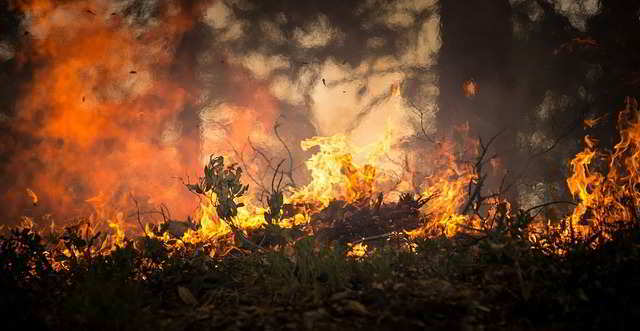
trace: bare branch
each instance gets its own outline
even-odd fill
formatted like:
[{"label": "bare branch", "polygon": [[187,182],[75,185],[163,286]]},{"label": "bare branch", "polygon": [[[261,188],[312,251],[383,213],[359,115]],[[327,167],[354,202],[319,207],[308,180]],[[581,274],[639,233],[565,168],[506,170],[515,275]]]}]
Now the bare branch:
[{"label": "bare branch", "polygon": [[142,231],[145,235],[145,237],[149,237],[144,226],[143,226],[140,215],[140,210],[138,202],[133,195],[133,194],[130,193],[130,197],[133,201],[136,207],[137,213],[137,222],[140,227]]},{"label": "bare branch", "polygon": [[577,203],[570,201],[561,200],[557,201],[554,201],[548,202],[538,205],[531,207],[523,212],[526,214],[527,214],[533,210],[540,208],[543,208],[551,205],[558,204],[568,204],[576,206],[578,205]]},{"label": "bare branch", "polygon": [[293,187],[296,187],[295,181],[293,177],[293,159],[292,154],[290,150],[287,145],[281,137],[278,131],[279,126],[281,124],[277,123],[274,126],[274,132],[276,136],[286,150],[289,158],[289,171],[287,172],[287,176],[289,179]]},{"label": "bare branch", "polygon": [[408,101],[409,105],[413,107],[416,111],[416,112],[419,116],[420,122],[420,128],[422,133],[427,141],[434,144],[435,144],[439,143],[436,141],[427,134],[425,129],[424,126],[424,110],[416,105],[413,101],[409,100]]}]

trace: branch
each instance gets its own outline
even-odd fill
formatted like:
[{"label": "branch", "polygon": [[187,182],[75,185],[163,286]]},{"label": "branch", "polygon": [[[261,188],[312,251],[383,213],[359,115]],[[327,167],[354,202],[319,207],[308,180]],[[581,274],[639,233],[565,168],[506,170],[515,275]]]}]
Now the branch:
[{"label": "branch", "polygon": [[[244,168],[247,175],[254,184],[261,189],[261,194],[262,194],[267,191],[262,182],[255,178],[253,174],[250,171],[246,161],[245,162],[244,153],[244,147],[242,151],[243,152],[238,153],[234,147],[232,145],[232,148],[236,154],[237,155],[238,155],[243,168]],[[253,147],[251,143],[249,136],[247,139],[248,139],[249,145],[251,145],[253,150]],[[256,151],[255,148],[254,151]]]},{"label": "branch", "polygon": [[296,187],[295,180],[294,182],[293,175],[293,159],[292,154],[290,150],[284,141],[279,134],[278,129],[280,126],[279,122],[274,125],[274,132],[276,136],[286,150],[289,158],[289,171],[286,173],[293,187]]},{"label": "branch", "polygon": [[370,241],[388,238],[394,235],[398,235],[400,234],[396,231],[391,231],[393,232],[390,232],[378,235],[362,238],[352,242],[349,243],[352,245],[354,245],[365,242]]},{"label": "branch", "polygon": [[138,202],[133,195],[133,194],[130,193],[130,197],[133,201],[136,207],[137,213],[137,222],[145,236],[146,237],[148,238],[149,237],[147,233],[146,234],[146,230],[141,221],[140,214],[140,209],[138,203]]},{"label": "branch", "polygon": [[486,176],[482,176],[476,185],[476,186],[473,193],[468,201],[465,205],[461,213],[462,214],[466,214],[469,208],[477,197],[478,197]]},{"label": "branch", "polygon": [[413,107],[415,109],[419,116],[420,120],[420,125],[421,131],[424,136],[424,140],[425,139],[429,142],[434,144],[438,143],[427,134],[425,129],[424,126],[424,110],[416,105],[413,101],[409,100],[408,101],[409,105]]},{"label": "branch", "polygon": [[[505,130],[503,129],[491,137],[486,145],[483,142],[481,137],[478,137],[479,142],[481,149],[481,153],[476,159],[476,161],[473,167],[474,174],[477,176],[478,180],[473,192],[462,210],[462,214],[466,214],[469,208],[470,208],[474,201],[478,201],[481,205],[483,201],[495,195],[483,196],[481,194],[482,187],[487,177],[487,176],[482,174],[482,169],[484,164],[484,160],[491,145],[497,137],[501,135]],[[469,186],[470,188],[472,183],[470,180]],[[494,155],[492,158],[496,156]]]},{"label": "branch", "polygon": [[546,207],[550,205],[559,204],[570,204],[575,206],[579,205],[577,203],[570,201],[558,200],[560,201],[553,201],[537,205],[528,209],[523,212],[526,214],[527,214],[533,210],[540,208]]},{"label": "branch", "polygon": [[538,152],[530,155],[526,160],[522,169],[518,173],[514,175],[513,180],[505,187],[505,192],[510,190],[522,176],[526,173],[529,168],[529,166],[534,159],[539,157],[551,151],[562,141],[571,135],[577,128],[581,126],[585,118],[583,110],[581,113],[582,115],[577,120],[567,127],[563,134],[559,135],[548,148]]}]

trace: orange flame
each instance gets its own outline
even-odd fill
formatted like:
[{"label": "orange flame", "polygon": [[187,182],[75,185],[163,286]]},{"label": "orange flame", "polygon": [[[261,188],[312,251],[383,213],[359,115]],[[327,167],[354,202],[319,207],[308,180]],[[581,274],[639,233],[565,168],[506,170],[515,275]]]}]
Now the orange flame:
[{"label": "orange flame", "polygon": [[[640,122],[638,118],[638,106],[632,102],[628,102],[626,108],[619,113],[618,124],[620,135],[620,140],[614,147],[613,154],[599,154],[595,149],[596,141],[586,135],[585,140],[586,148],[571,161],[572,175],[566,180],[570,191],[580,202],[570,217],[570,224],[578,236],[586,236],[601,231],[606,239],[608,226],[617,222],[628,222],[637,220],[636,207],[640,201],[640,193],[638,189],[640,182]],[[597,160],[601,160],[606,167],[606,173],[600,171],[592,164]]]},{"label": "orange flame", "polygon": [[198,160],[198,143],[185,143],[179,146],[170,141],[163,141],[163,135],[177,122],[177,116],[192,96],[178,82],[172,81],[163,69],[170,65],[173,57],[172,46],[191,25],[190,13],[166,7],[162,25],[144,27],[131,25],[112,12],[112,2],[99,0],[89,1],[59,2],[48,0],[17,1],[17,7],[25,12],[30,44],[21,55],[35,66],[33,81],[20,98],[16,122],[17,130],[37,139],[37,144],[12,159],[9,170],[16,174],[17,185],[34,187],[39,191],[41,202],[62,215],[76,214],[83,201],[102,192],[113,206],[126,204],[128,191],[145,198],[151,203],[169,201],[178,208],[176,215],[187,215],[192,209],[192,201],[179,182],[171,177],[183,175],[188,169],[179,156],[190,155],[187,159]]}]

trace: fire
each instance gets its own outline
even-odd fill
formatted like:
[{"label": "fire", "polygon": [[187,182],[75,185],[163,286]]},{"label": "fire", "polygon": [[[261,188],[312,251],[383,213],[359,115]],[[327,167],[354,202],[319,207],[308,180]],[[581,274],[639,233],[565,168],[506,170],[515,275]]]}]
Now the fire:
[{"label": "fire", "polygon": [[[89,0],[59,3],[51,0],[17,1],[27,18],[30,43],[20,56],[34,64],[34,81],[21,95],[16,121],[17,130],[35,141],[33,148],[15,157],[8,169],[17,175],[16,184],[21,200],[25,191],[33,204],[46,204],[60,212],[75,214],[78,204],[89,207],[93,214],[87,223],[86,235],[92,235],[89,225],[106,225],[112,232],[96,253],[124,244],[127,232],[142,232],[124,211],[134,197],[143,197],[148,205],[168,201],[178,216],[192,214],[194,201],[182,184],[169,176],[189,172],[200,159],[199,139],[166,138],[177,131],[179,116],[186,106],[199,98],[198,88],[170,76],[169,71],[174,59],[173,47],[192,25],[195,10],[169,4],[161,6],[163,25],[140,26],[121,18],[113,4],[106,0]],[[598,141],[587,135],[584,139],[585,148],[570,161],[572,173],[567,180],[569,191],[580,202],[566,220],[570,230],[553,227],[564,236],[589,236],[600,232],[606,240],[608,227],[618,222],[630,222],[638,219],[636,207],[640,202],[640,122],[637,102],[630,99],[618,118],[620,140],[609,155],[598,151]],[[354,204],[369,199],[382,190],[382,183],[387,177],[381,159],[392,149],[391,128],[387,128],[385,136],[379,143],[359,148],[351,145],[346,135],[310,138],[299,143],[302,150],[319,149],[305,163],[311,177],[309,184],[286,192],[285,203],[312,206],[307,210],[280,220],[282,227],[310,222],[310,215],[337,199]],[[478,222],[478,216],[465,214],[470,197],[470,187],[483,181],[470,162],[461,162],[463,154],[476,153],[478,145],[468,140],[469,125],[454,129],[463,136],[462,142],[450,137],[437,142],[419,161],[429,165],[426,177],[402,181],[397,187],[420,187],[417,193],[430,199],[420,210],[428,221],[420,228],[409,232],[412,236],[453,235]],[[265,87],[242,92],[253,95],[252,102],[262,107],[228,107],[232,115],[230,139],[234,142],[243,141],[251,130],[255,116],[263,116],[260,124],[274,122],[275,105]],[[207,191],[208,197],[201,201],[195,215],[199,227],[186,229],[181,238],[183,242],[193,243],[220,238],[231,233],[231,228],[216,213],[216,195]],[[265,210],[247,198],[232,222],[242,230],[254,229],[265,223]],[[494,218],[512,214],[509,201],[489,199],[488,218]],[[470,99],[478,94],[478,84],[471,78],[462,84],[462,93]],[[402,98],[402,83],[391,84],[389,96]],[[353,245],[352,255],[361,256],[366,253],[366,244]],[[584,126],[594,127],[602,118],[584,120]],[[490,159],[494,170],[501,167],[499,160]],[[155,236],[147,225],[144,234]],[[223,146],[208,146],[207,150],[217,150]],[[69,255],[82,253],[69,250]]]},{"label": "fire", "polygon": [[[314,137],[301,142],[302,149],[307,150],[313,147],[319,147],[319,152],[313,155],[305,164],[310,171],[312,179],[310,183],[293,193],[287,201],[296,202],[314,202],[325,208],[331,200],[340,199],[350,202],[371,196],[374,190],[376,182],[376,171],[375,162],[390,149],[391,129],[387,128],[384,138],[380,142],[358,149],[350,146],[346,136],[338,134],[331,137]],[[367,164],[359,166],[354,163],[353,155],[358,155],[366,153]]]},{"label": "fire", "polygon": [[[380,142],[360,148],[355,148],[349,144],[346,135],[336,135],[329,137],[315,137],[301,142],[301,146],[305,151],[316,146],[320,150],[310,157],[305,164],[311,173],[312,180],[306,185],[296,190],[290,191],[285,198],[286,203],[315,206],[280,222],[282,226],[291,226],[295,224],[303,224],[309,221],[309,215],[327,206],[334,200],[342,200],[348,203],[356,203],[361,200],[373,198],[380,189],[380,183],[385,179],[384,172],[380,171],[378,160],[391,149],[391,129]],[[470,183],[478,179],[469,163],[459,162],[456,150],[458,145],[452,140],[443,140],[434,151],[430,160],[433,164],[433,173],[425,178],[421,186],[424,188],[420,195],[432,197],[421,211],[432,220],[423,228],[413,231],[411,235],[430,235],[443,233],[450,236],[461,230],[461,226],[474,220],[470,217],[460,214],[460,210],[467,198],[466,191]],[[204,200],[198,212],[201,227],[200,234],[208,238],[213,238],[228,234],[232,230],[215,214],[215,196],[211,195],[209,199]],[[239,209],[239,214],[234,220],[235,225],[243,229],[255,228],[264,223],[264,209],[255,207],[249,200],[244,200],[245,207]],[[356,163],[354,155],[367,161],[363,166]],[[463,126],[456,130],[464,135],[468,132],[468,126]],[[471,141],[465,138],[465,144]]]},{"label": "fire", "polygon": [[[469,162],[460,162],[460,158],[456,150],[461,146],[452,139],[444,139],[433,151],[433,156],[429,159],[432,164],[432,173],[420,184],[423,189],[420,195],[431,198],[423,208],[423,213],[431,220],[424,228],[411,232],[415,236],[420,236],[438,234],[442,233],[451,236],[460,231],[460,226],[472,220],[466,215],[461,214],[461,209],[469,197],[466,193],[470,183],[477,183],[478,178]],[[477,147],[475,142],[468,139],[469,128],[467,124],[455,129],[463,136],[462,145],[475,152]]]},{"label": "fire", "polygon": [[356,244],[351,246],[349,251],[348,251],[347,255],[353,257],[364,257],[367,252],[368,245],[362,243],[358,243]]},{"label": "fire", "polygon": [[[569,190],[580,202],[571,214],[566,217],[567,226],[546,221],[530,224],[529,239],[535,243],[541,231],[554,231],[567,241],[601,232],[604,240],[608,239],[606,232],[609,226],[620,221],[627,222],[637,219],[637,211],[634,206],[640,201],[640,177],[638,173],[640,169],[640,120],[637,115],[638,109],[636,103],[628,103],[627,108],[620,113],[618,120],[621,138],[610,155],[597,151],[597,140],[589,136],[584,136],[585,148],[571,160],[572,174],[567,180]],[[479,228],[481,221],[501,219],[513,217],[510,203],[495,196],[487,200],[486,218],[482,219],[480,215],[467,215],[461,210],[470,197],[469,189],[472,184],[479,185],[482,180],[470,162],[460,162],[460,145],[453,139],[446,139],[439,142],[429,159],[433,170],[421,183],[421,195],[430,198],[421,211],[429,220],[424,227],[408,232],[413,236],[429,236],[442,234],[452,236],[471,227]],[[331,200],[343,200],[350,203],[373,196],[378,189],[380,178],[375,160],[391,148],[388,139],[376,144],[363,167],[356,164],[353,156],[365,149],[353,149],[344,135],[337,135],[330,137],[315,137],[300,143],[304,150],[317,146],[320,150],[305,163],[312,174],[312,182],[287,196],[287,202],[316,204],[317,208],[326,207]],[[203,231],[214,236],[228,233],[229,229],[217,218],[211,205],[206,204],[201,207]],[[251,208],[241,208],[242,212],[237,218],[241,228],[255,228],[264,222],[262,215],[265,209]],[[477,144],[473,144],[465,136],[469,126],[456,129],[463,134],[463,144],[467,146],[467,152],[477,153]],[[350,256],[364,256],[367,247],[361,243],[353,246]],[[308,215],[295,215],[301,224],[309,220]],[[608,172],[599,171],[604,164]],[[496,159],[494,168],[499,168],[500,164]],[[596,161],[601,161],[600,168],[595,165]],[[290,225],[296,222],[284,223]]]},{"label": "fire", "polygon": [[599,117],[587,119],[586,118],[583,122],[583,126],[586,128],[592,128],[596,126],[601,121],[606,117],[606,114]]},{"label": "fire", "polygon": [[462,87],[462,91],[464,95],[468,98],[472,98],[475,97],[478,92],[478,86],[474,79],[470,79],[463,82]]},{"label": "fire", "polygon": [[[614,147],[613,152],[609,154],[599,153],[596,148],[597,141],[586,135],[585,140],[585,149],[581,152],[571,161],[572,175],[566,180],[571,193],[578,199],[579,203],[569,219],[571,225],[577,235],[586,236],[599,232],[606,238],[608,227],[619,222],[631,222],[638,219],[636,207],[640,201],[640,160],[640,121],[638,117],[638,105],[634,100],[628,99],[626,108],[619,113],[618,124],[620,140]],[[603,167],[607,171],[600,171]],[[601,164],[595,163],[599,160]]]},{"label": "fire", "polygon": [[[279,224],[284,227],[309,223],[311,213],[325,207],[334,199],[340,199],[350,202],[372,197],[376,187],[378,173],[374,162],[390,149],[391,130],[388,128],[384,137],[380,142],[357,149],[351,147],[345,135],[337,135],[330,137],[316,137],[300,142],[304,150],[318,146],[320,150],[309,159],[306,164],[311,173],[312,179],[309,184],[297,190],[286,192],[285,203],[295,204],[297,203],[314,207],[310,209],[279,220]],[[217,201],[214,193],[207,191],[207,198],[202,201],[196,214],[200,227],[199,231],[188,231],[183,239],[190,242],[218,238],[231,233],[231,228],[217,216],[215,205]],[[256,206],[254,201],[246,197],[242,197],[238,202],[245,206],[238,209],[238,214],[232,221],[235,226],[244,230],[257,228],[265,223],[264,213],[266,209]],[[354,161],[353,155],[364,155],[367,163],[361,166]]]},{"label": "fire", "polygon": [[[165,142],[162,138],[176,121],[184,106],[197,97],[197,90],[170,77],[166,71],[173,59],[172,47],[191,26],[194,12],[169,4],[161,7],[164,23],[160,26],[140,26],[127,22],[110,1],[90,0],[60,3],[48,0],[18,1],[17,6],[26,13],[31,44],[21,55],[29,61],[40,64],[34,74],[34,81],[21,98],[17,122],[20,131],[39,139],[40,143],[27,153],[15,157],[10,170],[19,175],[18,185],[34,187],[41,195],[31,200],[46,203],[55,199],[56,207],[50,202],[47,207],[64,213],[76,214],[79,206],[89,206],[95,221],[108,225],[115,233],[115,242],[120,242],[127,231],[133,231],[132,220],[123,213],[131,204],[132,197],[146,197],[142,204],[170,202],[174,213],[181,216],[192,213],[192,197],[187,194],[181,182],[170,179],[171,174],[184,174],[193,168],[183,160],[200,160],[198,142]],[[306,163],[312,178],[310,183],[286,196],[287,202],[313,204],[320,209],[336,198],[353,202],[373,196],[386,176],[379,162],[381,157],[391,149],[391,128],[388,129],[382,142],[360,148],[351,147],[346,136],[316,137],[301,142],[301,149],[320,148]],[[445,157],[438,167],[453,166],[433,173],[423,185],[425,195],[435,194],[432,207],[424,211],[435,215],[436,223],[449,228],[450,234],[463,217],[455,213],[462,202],[464,187],[472,177],[467,171],[454,164],[451,144],[444,144]],[[185,239],[198,240],[223,236],[231,230],[215,215],[215,197],[202,201],[196,215],[200,227],[198,231],[187,230]],[[264,222],[264,210],[247,200],[234,221],[242,228],[256,227]],[[243,140],[255,111],[245,107],[250,110],[239,113],[233,124],[233,141]],[[303,213],[281,221],[288,225],[308,222],[310,215]],[[392,83],[390,95],[401,98],[401,82]],[[38,167],[32,160],[34,154],[47,167]],[[270,107],[264,97],[257,97],[256,103]]]},{"label": "fire", "polygon": [[[183,190],[181,183],[170,177],[184,175],[192,167],[181,159],[198,160],[198,143],[186,140],[176,143],[162,141],[163,135],[176,121],[179,114],[197,91],[187,91],[186,87],[169,77],[166,71],[173,59],[173,46],[192,23],[191,12],[168,4],[158,9],[164,11],[163,24],[156,26],[139,26],[123,19],[116,3],[100,0],[64,2],[38,0],[16,2],[16,6],[25,13],[25,28],[29,33],[27,47],[21,50],[23,58],[34,65],[34,80],[21,94],[15,121],[16,130],[38,142],[13,158],[7,170],[16,174],[16,187],[30,187],[38,192],[40,203],[60,215],[67,216],[86,212],[88,206],[82,202],[102,192],[105,202],[116,209],[130,205],[129,192],[146,198],[145,203],[172,202],[177,216],[191,213],[193,201]],[[18,198],[11,192],[7,199],[11,201]]]},{"label": "fire", "polygon": [[[572,214],[567,216],[568,227],[546,222],[531,225],[528,238],[533,242],[537,241],[537,234],[544,230],[554,231],[567,240],[579,237],[584,238],[602,232],[602,239],[606,241],[608,227],[618,222],[629,222],[637,219],[637,212],[634,206],[640,202],[640,177],[638,173],[640,169],[640,122],[637,104],[630,102],[618,117],[620,140],[615,146],[612,153],[607,154],[597,151],[597,140],[589,136],[584,137],[585,149],[571,160],[572,174],[567,180],[569,191],[580,201]],[[318,151],[306,163],[312,175],[312,182],[298,190],[289,192],[285,200],[289,203],[315,204],[317,208],[325,207],[332,200],[343,200],[349,203],[372,197],[378,189],[380,178],[376,160],[390,149],[389,134],[379,143],[359,149],[350,146],[345,136],[315,137],[300,143],[303,149],[318,147]],[[421,195],[430,198],[421,211],[429,220],[424,227],[409,232],[411,236],[453,235],[479,223],[479,216],[463,214],[461,208],[468,201],[470,184],[478,184],[481,180],[470,162],[460,162],[462,152],[454,139],[446,139],[439,142],[431,154],[432,171],[421,183]],[[215,207],[216,195],[210,192],[208,197],[202,201],[197,213],[199,229],[187,229],[182,237],[182,243],[195,243],[220,238],[231,233],[230,227],[217,216]],[[101,194],[87,200],[98,213],[88,223],[97,224],[98,218],[106,220],[113,232],[95,253],[103,252],[124,243],[126,230],[131,228],[122,212],[115,213],[108,211],[105,195]],[[238,214],[233,220],[233,224],[243,231],[257,228],[265,223],[264,208],[254,206],[249,198],[241,198],[246,207],[238,208]],[[511,217],[511,206],[509,202],[495,197],[486,202],[490,206],[486,211],[487,219]],[[310,215],[316,208],[281,220],[281,225],[287,227],[308,222]],[[350,256],[360,257],[366,255],[367,247],[363,242],[351,246]],[[463,134],[463,142],[472,153],[477,153],[477,147],[464,137],[469,126],[463,126],[457,130]],[[360,165],[353,160],[361,152],[367,152],[365,165]],[[166,232],[162,240],[170,241]],[[68,251],[70,255],[83,253]],[[151,233],[147,227],[146,233]]]},{"label": "fire", "polygon": [[38,203],[38,197],[35,193],[34,191],[29,188],[27,188],[26,191],[27,194],[31,200],[34,206],[36,206]]},{"label": "fire", "polygon": [[[215,205],[216,201],[215,193],[208,193],[209,198],[202,201],[197,213],[201,228],[197,231],[190,231],[184,235],[189,242],[195,242],[203,240],[214,239],[231,233],[231,228],[217,216]],[[265,209],[253,206],[249,200],[245,198],[241,202],[245,203],[245,208],[238,208],[238,215],[233,219],[233,223],[238,227],[242,229],[254,229],[265,223],[264,216]]]}]

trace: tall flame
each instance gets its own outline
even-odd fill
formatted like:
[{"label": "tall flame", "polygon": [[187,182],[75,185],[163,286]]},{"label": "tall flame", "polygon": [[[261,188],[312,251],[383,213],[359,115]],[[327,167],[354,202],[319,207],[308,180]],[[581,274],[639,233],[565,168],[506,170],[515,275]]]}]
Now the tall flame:
[{"label": "tall flame", "polygon": [[[638,221],[637,208],[640,198],[640,121],[638,117],[638,105],[636,101],[628,98],[626,108],[619,113],[618,124],[620,139],[610,154],[598,153],[596,149],[596,141],[587,136],[585,138],[585,149],[577,155],[571,162],[573,174],[566,180],[570,191],[580,202],[570,217],[571,225],[579,235],[585,236],[601,230],[606,235],[608,226],[618,222]],[[601,164],[594,164],[597,159],[601,160]],[[600,171],[604,167],[606,171]]]}]

